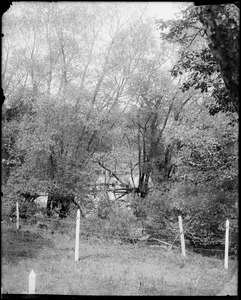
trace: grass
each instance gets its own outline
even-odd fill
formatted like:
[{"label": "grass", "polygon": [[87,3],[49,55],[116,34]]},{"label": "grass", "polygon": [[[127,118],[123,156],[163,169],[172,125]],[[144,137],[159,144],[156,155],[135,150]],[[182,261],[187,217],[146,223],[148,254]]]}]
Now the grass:
[{"label": "grass", "polygon": [[90,295],[201,295],[206,296],[215,295],[221,291],[225,283],[229,281],[237,266],[237,262],[231,259],[228,270],[224,270],[223,260],[203,256],[199,254],[188,252],[186,257],[182,257],[180,251],[167,251],[161,248],[156,248],[140,244],[136,246],[125,244],[121,245],[112,241],[106,241],[96,238],[80,239],[80,258],[78,262],[74,262],[75,227],[69,229],[69,233],[40,229],[34,226],[23,226],[18,232],[12,224],[3,223],[2,228],[2,287],[4,293],[28,293],[28,277],[32,268],[36,274],[36,294]]}]

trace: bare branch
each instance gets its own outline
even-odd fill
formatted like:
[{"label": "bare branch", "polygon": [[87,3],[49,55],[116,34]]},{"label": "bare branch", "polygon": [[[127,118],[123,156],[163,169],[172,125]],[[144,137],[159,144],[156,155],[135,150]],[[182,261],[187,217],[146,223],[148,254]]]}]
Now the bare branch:
[{"label": "bare branch", "polygon": [[112,176],[118,180],[116,181],[118,181],[124,186],[128,188],[129,187],[128,184],[124,183],[116,174],[116,173],[113,172],[103,164],[100,160],[100,158],[97,162],[102,168],[109,172],[109,175]]},{"label": "bare branch", "polygon": [[197,36],[200,35],[200,34],[202,30],[201,27],[196,33],[189,37],[192,37],[193,35],[193,37],[189,43],[187,47],[188,48],[189,48]]}]

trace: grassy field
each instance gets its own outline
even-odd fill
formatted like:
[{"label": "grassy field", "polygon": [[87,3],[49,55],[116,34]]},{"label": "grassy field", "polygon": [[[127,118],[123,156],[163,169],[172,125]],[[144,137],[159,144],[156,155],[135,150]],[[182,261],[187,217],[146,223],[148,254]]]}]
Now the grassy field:
[{"label": "grassy field", "polygon": [[116,241],[105,241],[96,238],[80,239],[80,258],[78,262],[74,262],[75,231],[71,229],[69,234],[56,231],[38,230],[32,226],[24,227],[18,231],[14,228],[14,224],[9,224],[2,222],[2,283],[3,293],[28,293],[28,279],[31,269],[36,272],[36,294],[90,295],[201,295],[205,296],[218,294],[223,288],[225,283],[231,280],[237,266],[237,261],[230,259],[228,271],[224,269],[223,260],[207,257],[189,252],[184,259],[179,251],[168,251],[158,247],[153,247],[141,244],[134,246],[130,244],[121,245]]}]

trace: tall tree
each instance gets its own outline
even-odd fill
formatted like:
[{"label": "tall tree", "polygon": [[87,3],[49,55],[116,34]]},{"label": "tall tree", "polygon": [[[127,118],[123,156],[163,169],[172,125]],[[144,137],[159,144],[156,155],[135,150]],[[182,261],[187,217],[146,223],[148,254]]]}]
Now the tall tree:
[{"label": "tall tree", "polygon": [[[215,55],[208,45],[209,38],[204,29],[200,20],[202,8],[197,8],[190,4],[181,13],[180,19],[176,20],[172,20],[165,22],[161,20],[156,21],[157,25],[161,31],[161,36],[168,41],[179,45],[180,57],[178,63],[172,68],[172,74],[175,76],[185,73],[186,77],[182,84],[182,90],[187,90],[193,86],[197,89],[199,89],[204,93],[211,94],[215,102],[209,104],[211,114],[214,114],[220,111],[227,111],[238,112],[237,97],[232,96],[232,92],[225,81],[223,72],[220,68],[218,59],[216,60]],[[232,29],[229,33],[229,37],[233,36],[235,41],[235,47],[230,50],[230,52],[234,51],[236,64],[234,73],[238,75],[239,57],[239,37],[239,27],[236,8],[229,10],[229,5],[223,6],[222,11],[223,20],[220,24],[223,22],[230,22]],[[223,38],[219,37],[219,42],[222,43]],[[235,74],[236,79],[232,79],[237,82],[238,78]],[[211,20],[215,21],[215,15]],[[237,45],[236,42],[236,36],[237,38]]]},{"label": "tall tree", "polygon": [[204,27],[204,29],[209,41],[209,46],[214,56],[220,67],[221,73],[228,91],[237,112],[239,109],[239,81],[240,49],[240,11],[239,4],[221,4],[219,5],[206,5],[198,7],[197,12],[200,20]]}]

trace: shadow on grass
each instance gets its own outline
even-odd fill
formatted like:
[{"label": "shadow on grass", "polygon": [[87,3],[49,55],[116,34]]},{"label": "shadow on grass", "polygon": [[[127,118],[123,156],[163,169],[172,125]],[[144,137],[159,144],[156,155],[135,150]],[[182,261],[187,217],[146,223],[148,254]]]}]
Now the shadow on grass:
[{"label": "shadow on grass", "polygon": [[36,258],[41,248],[45,246],[49,248],[53,248],[54,246],[53,242],[48,238],[44,237],[40,234],[32,231],[26,230],[19,230],[8,227],[2,228],[2,234],[1,238],[2,244],[2,259],[6,259],[6,262],[16,264],[20,259],[27,258]]},{"label": "shadow on grass", "polygon": [[96,260],[98,261],[100,259],[105,259],[110,258],[110,255],[102,253],[94,253],[96,254],[91,254],[80,256],[79,261],[89,259]]},{"label": "shadow on grass", "polygon": [[88,255],[81,256],[79,257],[79,261],[87,259],[94,257],[94,255],[92,254]]}]

